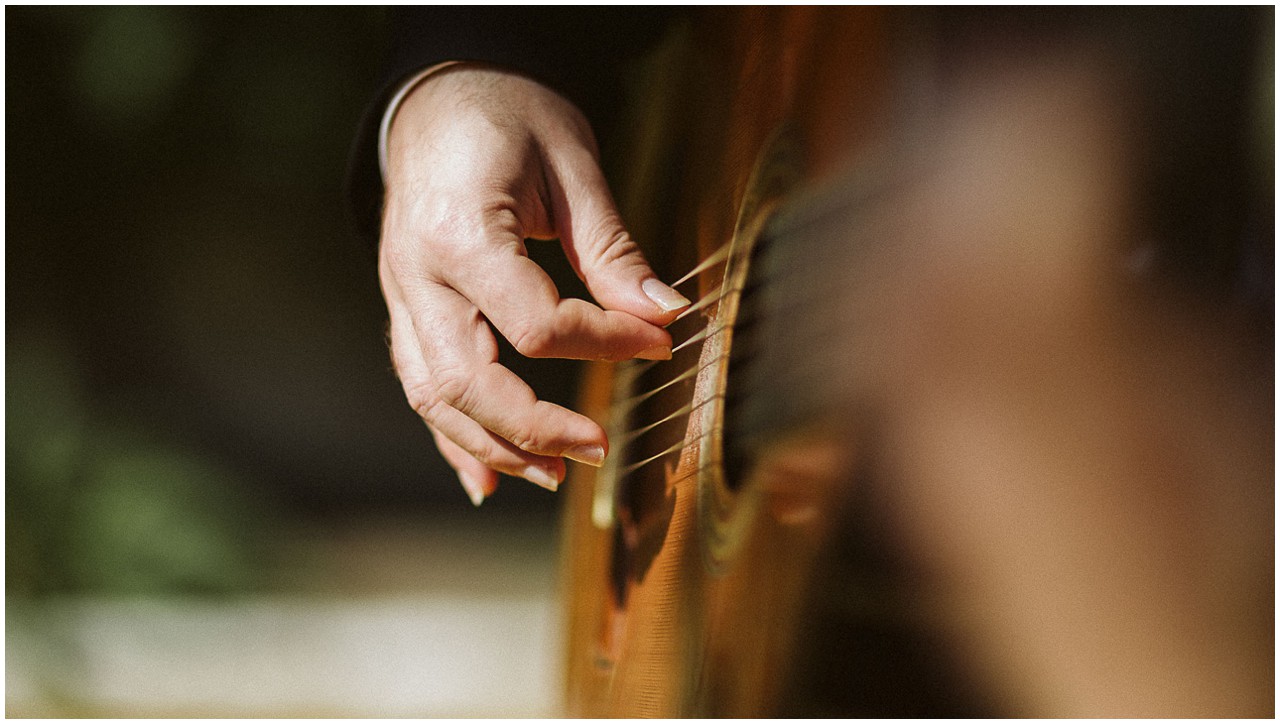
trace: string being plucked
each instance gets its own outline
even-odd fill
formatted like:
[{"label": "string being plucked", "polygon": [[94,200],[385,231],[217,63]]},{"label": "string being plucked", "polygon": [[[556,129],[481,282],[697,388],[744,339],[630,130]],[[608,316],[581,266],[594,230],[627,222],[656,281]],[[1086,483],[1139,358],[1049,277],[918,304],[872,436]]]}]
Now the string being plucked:
[{"label": "string being plucked", "polygon": [[[717,324],[704,327],[672,347],[672,355],[692,345],[703,341],[727,329],[730,325],[724,324]],[[667,387],[677,382],[687,379],[698,371],[701,367],[683,371],[676,376],[661,383],[654,388],[627,399],[642,399]],[[667,362],[663,361],[638,363],[630,366],[626,371],[628,383],[634,381],[643,373],[661,362]],[[713,302],[729,294],[719,291],[706,297],[697,303],[706,306],[703,302]]]},{"label": "string being plucked", "polygon": [[[731,243],[726,243],[670,286],[678,287],[694,279],[697,275],[722,263],[728,258]],[[685,309],[666,326],[672,326],[694,313],[706,308],[726,295],[724,287],[718,287],[716,290],[704,296]],[[630,376],[629,383],[649,369],[665,360],[632,363],[626,366],[621,372]],[[673,353],[690,342],[687,338],[673,347]]]},{"label": "string being plucked", "polygon": [[[636,362],[626,365],[620,373],[625,375],[627,384],[632,382],[645,372],[657,365],[667,362],[667,360]],[[682,341],[673,345],[672,352],[674,354],[689,346],[698,342],[723,330],[724,325],[713,329],[706,327],[702,328]],[[729,295],[722,288],[701,299],[674,321],[678,321],[685,316],[688,312],[703,308]]]},{"label": "string being plucked", "polygon": [[673,321],[673,323],[677,322],[684,318],[709,306],[735,291],[731,289],[726,289],[722,287],[713,292],[708,294],[680,313]]},{"label": "string being plucked", "polygon": [[[701,360],[642,391],[616,401],[611,412],[618,419],[626,416],[643,403],[677,384],[693,379],[702,371],[725,360],[728,355],[726,351],[709,360]],[[714,395],[698,402],[688,402],[650,422],[619,433],[615,439],[618,444],[628,444],[664,425],[686,418],[695,411],[721,395]],[[685,284],[702,273],[724,263],[729,257],[731,242],[719,248],[672,285],[677,286]],[[721,284],[680,313],[672,323],[676,323],[738,291]],[[672,347],[673,354],[704,341],[728,328],[725,324],[712,321]],[[625,475],[659,459],[677,452],[700,440],[703,436],[689,440],[681,439],[663,450],[631,464],[618,472]],[[619,370],[620,380],[624,387],[629,387],[657,365],[669,361],[650,361],[627,364]]]}]

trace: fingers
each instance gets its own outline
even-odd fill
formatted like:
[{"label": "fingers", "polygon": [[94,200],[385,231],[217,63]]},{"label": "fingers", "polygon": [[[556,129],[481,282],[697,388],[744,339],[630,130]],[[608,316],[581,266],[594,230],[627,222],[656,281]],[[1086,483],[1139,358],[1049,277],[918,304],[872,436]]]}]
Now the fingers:
[{"label": "fingers", "polygon": [[[441,401],[522,450],[539,455],[578,457],[578,447],[596,446],[604,451],[606,443],[604,431],[593,420],[557,405],[539,400],[531,388],[517,376],[497,362],[497,347],[485,322],[473,305],[456,291],[442,285],[435,285],[421,291],[408,311],[413,336],[432,379],[433,392]],[[415,408],[426,417],[431,413],[422,406],[436,402],[425,398]],[[393,319],[393,336],[404,324]]]},{"label": "fingers", "polygon": [[473,505],[479,507],[487,497],[495,491],[497,486],[497,473],[485,465],[447,437],[434,428],[429,427],[439,451],[457,474]]},{"label": "fingers", "polygon": [[505,251],[488,256],[483,264],[461,264],[446,273],[449,283],[480,310],[522,355],[536,358],[555,357],[577,359],[623,360],[638,357],[645,359],[667,359],[672,340],[665,330],[625,312],[603,309],[580,299],[561,299],[551,279],[534,261],[514,251]]},{"label": "fingers", "polygon": [[[534,455],[520,450],[481,427],[478,423],[446,405],[441,405],[431,415],[432,421],[429,425],[444,456],[458,472],[464,486],[471,495],[473,487],[479,488],[486,498],[496,486],[494,471],[522,478],[554,492],[565,475],[565,464],[561,458]],[[493,481],[492,486],[479,474],[479,470],[487,471],[484,475]],[[443,439],[448,445],[441,444]]]},{"label": "fingers", "polygon": [[496,362],[497,347],[487,326],[474,308],[454,291],[441,286],[410,311],[395,280],[384,283],[391,319],[391,346],[397,369],[410,404],[437,434],[449,440],[466,455],[445,456],[455,468],[472,498],[477,490],[490,491],[470,458],[484,467],[522,477],[554,491],[565,473],[562,456],[596,465],[602,462],[608,445],[603,430],[590,419],[559,406],[539,400],[524,382]]},{"label": "fingers", "polygon": [[660,281],[649,266],[638,246],[625,231],[603,175],[595,158],[586,147],[565,144],[548,158],[548,184],[553,213],[567,257],[595,299],[606,309],[623,311],[657,325],[668,325],[690,301],[678,292]]}]

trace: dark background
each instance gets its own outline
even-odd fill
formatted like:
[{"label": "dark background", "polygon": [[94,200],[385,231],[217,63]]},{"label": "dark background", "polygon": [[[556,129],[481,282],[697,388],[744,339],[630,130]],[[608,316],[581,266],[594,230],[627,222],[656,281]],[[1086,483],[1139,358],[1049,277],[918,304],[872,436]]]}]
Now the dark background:
[{"label": "dark background", "polygon": [[[390,370],[383,332],[386,320],[371,252],[353,233],[341,188],[352,141],[385,55],[385,11],[378,9],[6,8],[7,73],[6,568],[10,591],[35,593],[95,590],[232,591],[273,586],[267,567],[291,529],[319,530],[361,516],[394,516],[424,526],[459,513],[484,526],[514,517],[555,525],[554,495],[506,478],[498,494],[476,512],[434,447],[428,432],[409,409]],[[572,402],[575,366],[541,362],[521,370],[549,400]]]}]

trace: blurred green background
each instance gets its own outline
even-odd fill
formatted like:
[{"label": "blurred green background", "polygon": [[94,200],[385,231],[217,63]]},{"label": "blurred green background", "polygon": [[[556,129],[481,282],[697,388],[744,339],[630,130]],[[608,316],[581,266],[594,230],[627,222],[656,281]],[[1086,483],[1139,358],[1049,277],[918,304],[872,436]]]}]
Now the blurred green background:
[{"label": "blurred green background", "polygon": [[[296,561],[279,559],[280,541],[298,526],[314,530],[361,516],[386,515],[424,520],[459,514],[490,520],[513,515],[554,524],[553,495],[510,481],[481,511],[474,512],[405,402],[390,371],[383,336],[385,317],[370,251],[352,234],[341,189],[357,120],[372,95],[384,49],[384,11],[378,9],[86,8],[6,8],[7,74],[6,581],[10,595],[96,591],[209,593],[270,589]],[[541,371],[540,389],[554,399],[572,399],[572,370],[552,366]]]}]

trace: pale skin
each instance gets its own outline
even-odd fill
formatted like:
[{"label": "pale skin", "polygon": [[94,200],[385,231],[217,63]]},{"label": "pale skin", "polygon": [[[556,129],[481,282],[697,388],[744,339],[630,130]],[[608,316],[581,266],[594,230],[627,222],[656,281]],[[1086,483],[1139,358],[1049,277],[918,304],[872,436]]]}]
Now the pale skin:
[{"label": "pale skin", "polygon": [[[591,419],[538,398],[529,386],[498,362],[497,331],[525,356],[615,360],[670,358],[672,340],[664,329],[690,301],[659,280],[624,227],[599,166],[595,140],[586,119],[570,102],[533,80],[495,68],[462,63],[434,73],[412,90],[395,116],[389,135],[385,207],[379,256],[379,276],[389,312],[392,356],[409,404],[426,422],[440,450],[476,506],[496,490],[499,473],[518,476],[554,491],[565,475],[565,458],[598,466],[609,451],[605,431]],[[525,239],[559,239],[567,258],[597,303],[561,298],[551,278],[526,255]]]}]

